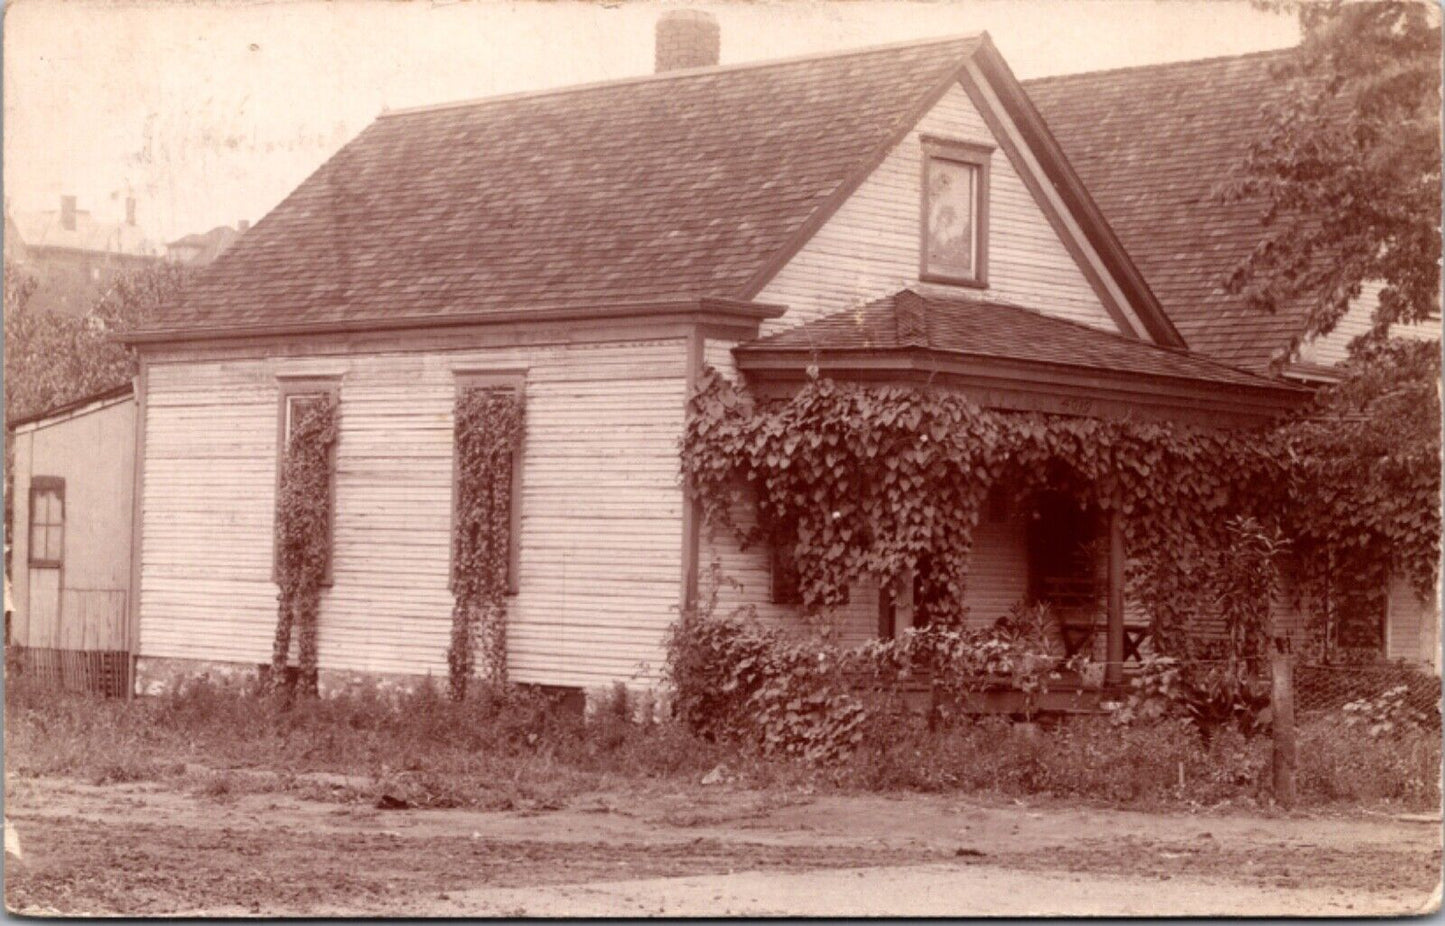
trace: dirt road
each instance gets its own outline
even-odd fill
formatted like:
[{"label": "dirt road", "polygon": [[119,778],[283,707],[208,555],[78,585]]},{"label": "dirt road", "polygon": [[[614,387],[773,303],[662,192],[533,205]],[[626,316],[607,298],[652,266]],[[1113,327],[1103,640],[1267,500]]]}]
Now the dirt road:
[{"label": "dirt road", "polygon": [[502,812],[382,809],[351,801],[345,780],[318,779],[303,798],[241,775],[204,772],[174,782],[99,785],[62,780],[7,780],[6,815],[20,837],[21,859],[7,858],[5,892],[8,908],[29,913],[300,915],[586,915],[815,914],[819,915],[1136,914],[1358,915],[1421,912],[1439,903],[1440,826],[1382,815],[1265,817],[1218,813],[1154,814],[919,795],[888,797],[765,792],[697,786],[602,792],[574,798],[566,808],[525,807]]}]

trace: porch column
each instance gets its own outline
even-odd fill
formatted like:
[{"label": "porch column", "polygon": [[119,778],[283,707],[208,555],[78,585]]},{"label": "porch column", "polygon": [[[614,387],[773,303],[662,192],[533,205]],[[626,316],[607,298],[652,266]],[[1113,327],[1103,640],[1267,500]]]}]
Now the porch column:
[{"label": "porch column", "polygon": [[1123,680],[1124,642],[1124,582],[1126,557],[1122,514],[1117,508],[1109,513],[1109,534],[1106,668],[1105,679],[1107,685],[1121,685]]}]

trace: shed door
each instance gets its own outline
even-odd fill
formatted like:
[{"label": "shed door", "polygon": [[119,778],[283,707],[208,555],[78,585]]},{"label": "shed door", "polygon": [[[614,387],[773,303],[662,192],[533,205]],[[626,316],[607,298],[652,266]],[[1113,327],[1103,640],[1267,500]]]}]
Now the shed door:
[{"label": "shed door", "polygon": [[32,479],[29,502],[30,521],[28,542],[29,594],[29,612],[26,639],[19,642],[28,647],[53,648],[60,646],[60,592],[63,563],[65,502],[64,495],[64,480],[56,477],[37,476]]}]

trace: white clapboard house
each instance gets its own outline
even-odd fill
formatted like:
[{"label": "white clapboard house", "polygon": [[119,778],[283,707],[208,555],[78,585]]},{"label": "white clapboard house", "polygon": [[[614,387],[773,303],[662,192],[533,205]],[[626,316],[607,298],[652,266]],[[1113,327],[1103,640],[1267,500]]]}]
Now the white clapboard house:
[{"label": "white clapboard house", "polygon": [[[838,378],[932,379],[993,406],[1093,415],[1131,414],[1222,427],[1259,423],[1297,406],[1329,356],[1270,373],[1266,363],[1291,320],[1246,318],[1216,284],[1258,220],[1232,214],[1230,248],[1216,247],[1207,188],[1264,127],[1218,107],[1256,110],[1268,55],[1019,83],[985,34],[725,68],[716,66],[717,26],[698,14],[667,14],[659,24],[658,73],[641,78],[384,113],[204,271],[193,291],[132,339],[143,359],[135,393],[137,479],[128,631],[143,691],[150,682],[223,664],[253,666],[269,661],[278,603],[272,568],[274,505],[288,396],[325,391],[339,397],[331,575],[318,620],[321,674],[445,675],[453,599],[449,584],[455,395],[478,375],[516,384],[525,404],[525,435],[513,515],[516,561],[507,623],[509,677],[518,682],[574,687],[659,679],[666,633],[714,561],[736,582],[722,597],[786,622],[794,606],[774,602],[773,557],[703,530],[679,478],[679,443],[689,391],[705,365],[775,390],[800,382],[809,363]],[[971,616],[991,621],[1040,584],[1026,518],[999,511],[979,529],[971,574]],[[1435,651],[1433,608],[1402,591],[1391,597],[1387,655],[1415,659]],[[858,587],[836,620],[845,639],[875,636],[889,607],[876,588]],[[941,246],[936,216],[963,215],[968,246]]]}]

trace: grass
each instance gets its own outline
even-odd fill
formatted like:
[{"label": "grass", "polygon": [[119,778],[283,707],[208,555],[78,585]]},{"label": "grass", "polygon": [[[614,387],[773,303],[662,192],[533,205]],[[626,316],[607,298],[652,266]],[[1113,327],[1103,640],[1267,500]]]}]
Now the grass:
[{"label": "grass", "polygon": [[[1101,718],[1072,719],[1030,736],[1017,735],[1002,719],[967,721],[932,732],[915,716],[880,716],[869,722],[864,741],[851,758],[834,766],[811,768],[795,761],[773,760],[699,738],[675,723],[629,721],[634,706],[617,694],[588,720],[558,710],[546,696],[517,690],[482,690],[458,705],[430,688],[410,695],[363,690],[328,699],[304,699],[290,706],[217,684],[197,684],[167,695],[130,701],[106,700],[31,688],[11,680],[6,699],[7,771],[22,776],[68,776],[100,784],[150,780],[180,780],[202,796],[223,803],[246,791],[288,791],[314,799],[375,801],[387,796],[412,806],[493,809],[559,809],[586,792],[659,783],[693,784],[721,764],[739,784],[767,789],[805,786],[869,792],[963,792],[1014,797],[1041,796],[1146,808],[1268,801],[1269,739],[1221,732],[1206,746],[1190,726],[1176,722],[1120,728]],[[1410,733],[1379,741],[1327,717],[1300,729],[1298,785],[1302,805],[1381,805],[1426,809],[1439,808],[1441,747],[1438,733]]]}]

